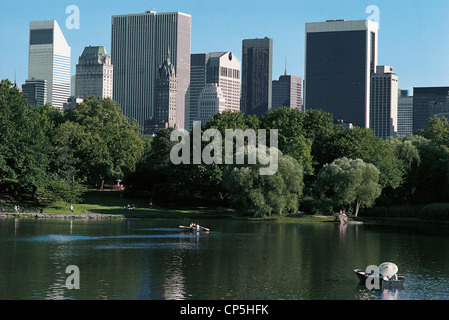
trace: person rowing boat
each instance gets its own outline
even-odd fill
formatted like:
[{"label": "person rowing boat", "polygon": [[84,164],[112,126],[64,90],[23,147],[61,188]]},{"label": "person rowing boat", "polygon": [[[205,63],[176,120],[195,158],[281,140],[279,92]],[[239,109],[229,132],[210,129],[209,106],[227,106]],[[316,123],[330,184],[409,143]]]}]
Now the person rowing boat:
[{"label": "person rowing boat", "polygon": [[192,222],[191,224],[190,222],[190,226],[179,226],[180,228],[189,229],[193,231],[197,231],[198,232],[202,230],[203,230],[209,233],[210,229],[203,227],[198,224]]}]

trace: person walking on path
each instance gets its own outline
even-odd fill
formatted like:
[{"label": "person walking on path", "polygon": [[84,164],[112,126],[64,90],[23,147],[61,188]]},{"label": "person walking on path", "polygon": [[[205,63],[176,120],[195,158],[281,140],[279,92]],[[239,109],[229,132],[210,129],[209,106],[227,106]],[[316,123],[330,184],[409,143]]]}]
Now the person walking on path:
[{"label": "person walking on path", "polygon": [[70,207],[70,211],[72,215],[73,213],[73,206],[71,203]]}]

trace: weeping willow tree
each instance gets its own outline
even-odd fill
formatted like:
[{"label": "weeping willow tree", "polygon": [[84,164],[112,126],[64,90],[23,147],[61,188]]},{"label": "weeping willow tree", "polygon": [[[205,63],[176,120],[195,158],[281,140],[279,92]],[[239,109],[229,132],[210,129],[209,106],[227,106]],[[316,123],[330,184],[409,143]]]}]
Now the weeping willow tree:
[{"label": "weeping willow tree", "polygon": [[335,209],[348,208],[357,216],[360,208],[372,206],[381,193],[382,189],[379,183],[380,171],[372,164],[366,163],[360,159],[349,159],[345,157],[337,159],[330,164],[324,166],[320,171],[317,178],[316,190],[321,199],[325,199],[330,201]]}]

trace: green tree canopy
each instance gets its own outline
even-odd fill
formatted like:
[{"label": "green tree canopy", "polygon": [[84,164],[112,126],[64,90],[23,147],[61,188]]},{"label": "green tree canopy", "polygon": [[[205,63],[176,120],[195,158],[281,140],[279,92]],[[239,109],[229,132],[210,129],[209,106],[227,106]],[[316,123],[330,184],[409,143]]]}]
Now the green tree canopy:
[{"label": "green tree canopy", "polygon": [[125,183],[127,192],[144,196],[151,198],[155,204],[162,205],[168,205],[172,204],[183,205],[193,205],[216,204],[223,200],[225,191],[222,186],[222,167],[215,164],[208,165],[200,164],[173,164],[170,159],[170,152],[172,148],[177,142],[171,141],[170,136],[174,129],[172,128],[166,128],[158,131],[151,142],[151,147],[147,147],[147,151],[139,162],[137,163],[135,171],[126,176],[124,183]]},{"label": "green tree canopy", "polygon": [[226,189],[229,193],[232,206],[238,211],[249,212],[258,217],[276,215],[284,215],[296,213],[299,205],[299,199],[302,194],[303,186],[303,171],[297,160],[289,156],[283,155],[279,152],[278,165],[278,171],[273,175],[260,175],[259,169],[261,165],[228,166],[224,171],[224,184]]},{"label": "green tree canopy", "polygon": [[47,181],[47,176],[46,171],[49,161],[47,154],[50,149],[50,142],[44,131],[42,119],[36,118],[32,109],[28,107],[25,95],[12,85],[11,81],[5,80],[0,81],[0,181],[6,178],[16,180],[21,188],[27,193],[34,194],[38,189],[46,185]]},{"label": "green tree canopy", "polygon": [[427,120],[428,127],[424,129],[418,130],[417,134],[422,136],[434,142],[440,146],[449,150],[449,123],[446,117],[432,117]]},{"label": "green tree canopy", "polygon": [[213,128],[218,130],[224,135],[226,129],[240,129],[245,130],[251,128],[257,130],[260,125],[259,120],[256,116],[253,115],[245,117],[243,113],[239,112],[223,111],[225,112],[218,113],[211,117],[210,121],[206,124],[202,124],[205,131],[206,129]]},{"label": "green tree canopy", "polygon": [[130,120],[124,116],[117,103],[109,99],[104,99],[89,97],[78,107],[64,111],[64,122],[57,128],[54,139],[56,145],[68,148],[73,154],[76,161],[75,165],[80,175],[90,184],[101,187],[106,182],[113,182],[117,179],[117,175],[125,175],[135,170],[135,165],[142,156],[145,144],[139,133],[141,129],[136,120]]},{"label": "green tree canopy", "polygon": [[367,163],[371,163],[379,169],[380,173],[380,183],[382,188],[389,187],[395,189],[402,183],[404,173],[402,164],[396,155],[394,146],[382,139],[375,137],[374,132],[371,130],[359,127],[355,127],[348,130],[336,129],[334,136],[321,144],[322,149],[325,153],[327,160],[325,163],[330,163],[336,159],[344,157],[355,159],[360,159]]},{"label": "green tree canopy", "polygon": [[357,216],[360,208],[367,207],[371,207],[380,195],[382,189],[379,183],[379,178],[380,172],[374,165],[365,163],[363,160],[359,159],[354,160],[343,157],[334,161],[330,164],[324,166],[320,171],[317,178],[316,191],[322,199],[329,199],[332,203],[335,209],[340,209],[354,206],[354,215]]},{"label": "green tree canopy", "polygon": [[433,141],[419,135],[411,135],[404,137],[396,137],[388,140],[390,144],[394,146],[398,158],[402,163],[405,172],[404,181],[396,191],[390,190],[386,190],[390,198],[390,202],[416,204],[426,204],[434,202],[444,202],[449,200],[447,194],[449,186],[449,150]]}]

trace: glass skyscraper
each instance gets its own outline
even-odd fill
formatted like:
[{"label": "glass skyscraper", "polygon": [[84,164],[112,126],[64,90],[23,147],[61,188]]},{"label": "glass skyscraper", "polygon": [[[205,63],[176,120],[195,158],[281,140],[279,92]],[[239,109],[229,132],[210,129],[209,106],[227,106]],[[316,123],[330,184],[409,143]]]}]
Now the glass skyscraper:
[{"label": "glass skyscraper", "polygon": [[241,106],[241,111],[249,115],[253,114],[259,116],[270,112],[272,108],[272,72],[273,40],[267,37],[260,39],[244,39],[242,42],[242,72],[241,81],[242,85]]},{"label": "glass skyscraper", "polygon": [[369,128],[370,114],[370,80],[377,64],[378,24],[369,20],[354,21],[338,20],[329,20],[325,22],[306,23],[305,72],[305,109],[321,109],[332,114],[335,121],[339,120],[358,126]]},{"label": "glass skyscraper", "polygon": [[413,90],[413,133],[418,130],[427,128],[427,120],[435,116],[439,117],[444,116],[449,119],[449,87],[415,87]]},{"label": "glass skyscraper", "polygon": [[70,70],[71,48],[67,43],[57,22],[53,21],[40,21],[30,22],[29,54],[28,79],[42,80],[46,80],[47,86],[47,101],[54,107],[62,109],[70,95]]},{"label": "glass skyscraper", "polygon": [[26,81],[22,86],[22,92],[26,95],[27,99],[27,103],[32,106],[44,106],[47,101],[47,80],[39,80],[31,79]]},{"label": "glass skyscraper", "polygon": [[408,90],[398,90],[398,136],[405,136],[409,135],[413,133],[413,96],[408,96]]},{"label": "glass skyscraper", "polygon": [[174,66],[178,83],[177,106],[176,115],[177,127],[181,129],[185,127],[185,106],[187,90],[190,82],[190,50],[191,28],[191,16],[180,12],[164,13],[157,13],[153,11],[148,11],[144,13],[112,16],[111,27],[111,57],[114,68],[113,89],[113,99],[118,102],[125,116],[136,119],[140,125],[144,126],[145,121],[154,118],[156,75],[159,65],[163,64],[169,51],[171,55],[171,62]]}]

